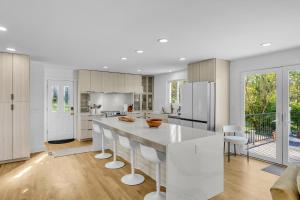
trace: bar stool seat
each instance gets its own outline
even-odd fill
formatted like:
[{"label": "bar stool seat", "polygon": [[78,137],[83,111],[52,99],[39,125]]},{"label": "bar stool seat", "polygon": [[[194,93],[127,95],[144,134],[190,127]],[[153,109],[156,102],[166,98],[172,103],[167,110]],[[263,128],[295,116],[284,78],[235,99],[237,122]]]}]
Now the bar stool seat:
[{"label": "bar stool seat", "polygon": [[103,132],[105,137],[108,139],[113,141],[113,161],[109,162],[105,164],[105,167],[109,169],[115,169],[122,168],[125,164],[125,163],[121,161],[117,161],[116,159],[117,153],[117,142],[116,144],[118,137],[115,133],[113,133],[108,129],[103,128]]},{"label": "bar stool seat", "polygon": [[[101,135],[101,149],[102,149],[101,153],[95,155],[95,158],[100,159],[106,159],[111,157],[113,155],[109,153],[107,153],[105,152],[104,143],[103,129],[101,132],[100,126],[97,124],[93,123],[93,131],[95,135],[96,133],[96,137],[92,137],[94,138],[92,139],[97,138]],[[97,141],[93,141],[94,144]]]},{"label": "bar stool seat", "polygon": [[166,193],[160,191],[161,172],[160,167],[161,164],[166,158],[165,154],[158,151],[151,147],[150,147],[140,144],[141,152],[142,156],[146,159],[156,164],[156,191],[154,192],[148,193],[144,198],[144,200],[165,200],[166,198]]},{"label": "bar stool seat", "polygon": [[121,136],[119,135],[119,144],[125,148],[130,150],[131,168],[131,174],[126,175],[121,178],[121,182],[127,185],[137,185],[143,183],[145,179],[144,176],[135,173],[135,169],[136,159],[135,155],[137,146],[137,143],[128,139],[127,137]]}]

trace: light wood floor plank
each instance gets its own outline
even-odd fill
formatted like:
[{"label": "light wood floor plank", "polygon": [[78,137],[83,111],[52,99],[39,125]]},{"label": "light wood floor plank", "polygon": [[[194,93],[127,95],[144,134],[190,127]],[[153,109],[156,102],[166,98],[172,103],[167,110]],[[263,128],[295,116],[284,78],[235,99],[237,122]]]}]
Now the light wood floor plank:
[{"label": "light wood floor plank", "polygon": [[[89,200],[142,200],[147,193],[155,190],[155,182],[150,178],[141,172],[146,178],[145,183],[135,186],[128,186],[121,183],[120,180],[123,175],[130,173],[130,165],[127,164],[124,168],[116,170],[111,170],[104,168],[104,164],[112,159],[102,160],[98,160],[94,159],[95,152],[92,152],[55,158],[44,152],[32,156],[31,160],[14,163],[0,165],[0,199],[6,200],[47,200],[76,200],[80,199]],[[230,163],[225,162],[225,192],[212,199],[215,200],[249,200],[262,199],[266,200],[271,199],[269,189],[278,177],[260,170],[270,164],[255,160],[251,160],[248,165],[246,158],[238,156],[233,156]],[[73,142],[68,144],[56,145],[45,144],[50,151],[60,149],[85,145],[89,145],[91,142]]]}]

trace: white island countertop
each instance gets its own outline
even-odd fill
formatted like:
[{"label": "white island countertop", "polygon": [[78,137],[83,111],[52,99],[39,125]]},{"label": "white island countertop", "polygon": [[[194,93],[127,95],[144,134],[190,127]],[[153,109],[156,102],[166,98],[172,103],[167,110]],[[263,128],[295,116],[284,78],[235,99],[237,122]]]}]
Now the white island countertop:
[{"label": "white island countertop", "polygon": [[166,150],[166,146],[170,144],[185,142],[187,141],[205,137],[212,136],[218,134],[222,134],[216,132],[199,129],[191,128],[173,124],[163,123],[160,127],[156,128],[149,128],[145,120],[146,119],[138,119],[134,122],[127,122],[121,121],[116,117],[112,118],[100,118],[102,119],[96,118],[92,120],[101,124],[101,125],[129,138],[136,141],[153,147],[160,151],[165,152]]}]

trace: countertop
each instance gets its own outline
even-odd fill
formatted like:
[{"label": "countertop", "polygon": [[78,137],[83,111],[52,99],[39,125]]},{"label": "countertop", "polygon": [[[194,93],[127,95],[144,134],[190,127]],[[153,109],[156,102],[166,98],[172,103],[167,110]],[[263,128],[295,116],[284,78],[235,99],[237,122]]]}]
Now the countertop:
[{"label": "countertop", "polygon": [[173,124],[164,123],[158,128],[149,128],[145,120],[143,119],[138,119],[134,122],[126,122],[120,121],[115,117],[113,118],[104,118],[100,119],[98,118],[94,118],[93,121],[99,123],[103,126],[112,130],[120,134],[130,138],[136,141],[153,147],[160,151],[165,152],[167,145],[172,144],[179,143],[200,138],[212,136],[218,134],[222,134],[216,132],[199,129],[192,128]]}]

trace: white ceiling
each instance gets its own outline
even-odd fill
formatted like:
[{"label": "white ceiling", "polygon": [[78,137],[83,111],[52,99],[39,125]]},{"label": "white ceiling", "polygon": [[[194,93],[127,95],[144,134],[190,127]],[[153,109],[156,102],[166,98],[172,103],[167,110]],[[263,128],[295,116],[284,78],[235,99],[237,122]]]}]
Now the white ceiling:
[{"label": "white ceiling", "polygon": [[[80,68],[101,69],[105,65],[109,66],[109,70],[123,72],[137,73],[137,69],[142,69],[144,73],[161,73],[184,68],[188,62],[215,57],[222,58],[230,60],[295,47],[300,46],[300,0],[294,0],[144,0],[29,0],[0,0],[0,25],[5,26],[9,31],[0,33],[0,51],[5,51],[6,47],[14,47],[19,52],[31,55],[33,60],[42,61]],[[163,45],[155,41],[159,38],[168,38],[169,43]],[[262,42],[272,42],[272,47],[260,47]],[[139,48],[146,52],[140,55],[134,52]],[[182,62],[178,61],[178,57],[187,57],[186,61]],[[121,61],[120,57],[127,57],[128,61]]]}]

